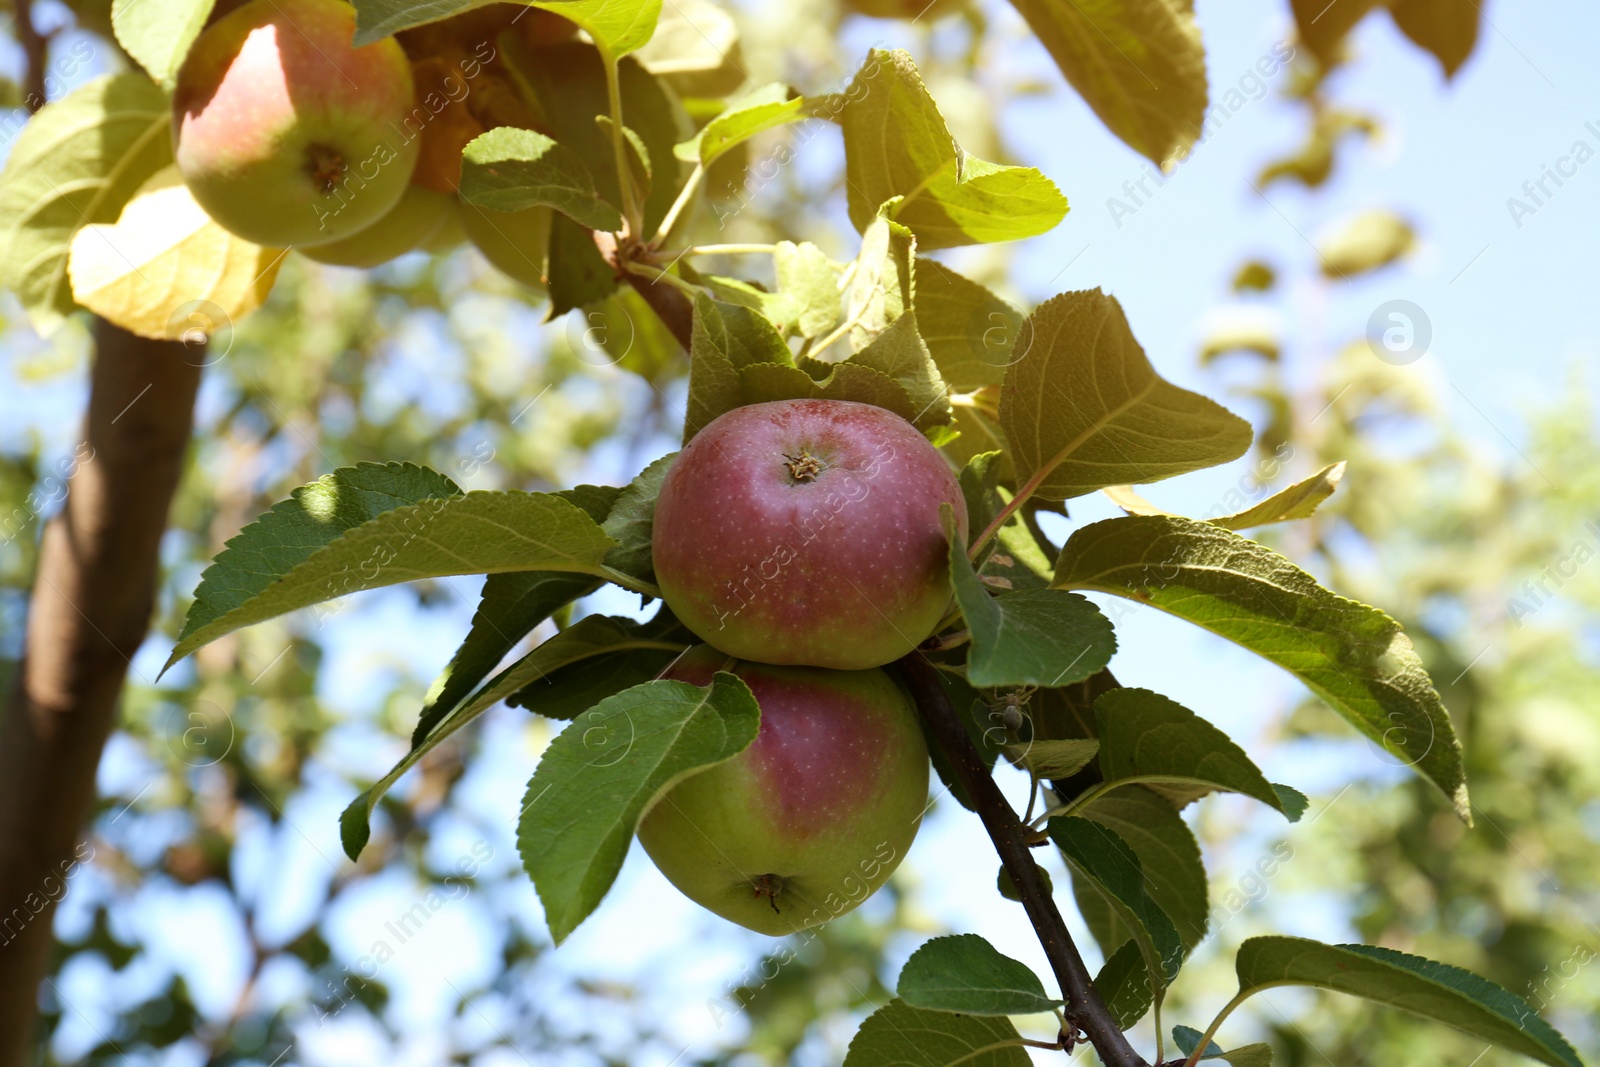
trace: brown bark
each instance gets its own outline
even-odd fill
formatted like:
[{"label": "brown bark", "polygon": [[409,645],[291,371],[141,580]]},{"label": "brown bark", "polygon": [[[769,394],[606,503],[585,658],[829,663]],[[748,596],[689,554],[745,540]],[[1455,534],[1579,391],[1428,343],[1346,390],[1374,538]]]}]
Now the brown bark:
[{"label": "brown bark", "polygon": [[19,1067],[28,1060],[33,1043],[38,990],[50,952],[54,904],[71,887],[62,874],[73,870],[79,838],[94,803],[96,770],[131,659],[147,634],[157,586],[158,550],[190,437],[201,360],[192,347],[138,338],[99,319],[84,442],[62,509],[45,527],[29,614],[24,659],[0,729],[0,1067]]},{"label": "brown bark", "polygon": [[1049,891],[1045,887],[1029,849],[1024,826],[1000,790],[936,678],[936,669],[916,650],[896,662],[934,742],[939,746],[979,815],[1012,882],[1061,987],[1066,1004],[1063,1014],[1070,1029],[1064,1036],[1075,1040],[1080,1030],[1107,1067],[1146,1067],[1146,1062],[1129,1043],[1094,986],[1084,962]]}]

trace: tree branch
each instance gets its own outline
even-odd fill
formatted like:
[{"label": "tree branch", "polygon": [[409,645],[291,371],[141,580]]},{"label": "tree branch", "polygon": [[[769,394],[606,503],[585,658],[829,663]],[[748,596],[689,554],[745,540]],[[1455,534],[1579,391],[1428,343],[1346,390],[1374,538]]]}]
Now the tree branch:
[{"label": "tree branch", "polygon": [[687,352],[691,347],[693,306],[685,294],[669,285],[665,285],[626,269],[620,259],[625,253],[620,249],[613,234],[602,231],[594,231],[594,241],[606,262],[615,269],[619,278],[626,281],[646,302]]},{"label": "tree branch", "polygon": [[145,638],[154,604],[160,545],[191,432],[200,360],[182,343],[145,340],[96,319],[94,361],[84,439],[61,511],[45,526],[30,604],[24,658],[0,728],[0,1067],[18,1067],[32,1061],[37,993],[51,951],[53,906],[70,888],[68,877],[83,854],[74,849],[95,801],[96,770],[132,657]]},{"label": "tree branch", "polygon": [[30,114],[36,112],[46,104],[47,78],[48,40],[37,30],[33,20],[32,4],[26,0],[14,0],[16,37],[24,55],[24,67],[22,81],[23,105]]},{"label": "tree branch", "polygon": [[997,786],[938,681],[936,670],[917,650],[896,662],[935,743],[939,746],[978,813],[1018,893],[1064,994],[1067,1025],[1082,1030],[1107,1067],[1146,1067],[1146,1062],[1130,1045],[1094,987],[1086,967],[1049,892],[1045,888],[1024,838],[1027,832]]}]

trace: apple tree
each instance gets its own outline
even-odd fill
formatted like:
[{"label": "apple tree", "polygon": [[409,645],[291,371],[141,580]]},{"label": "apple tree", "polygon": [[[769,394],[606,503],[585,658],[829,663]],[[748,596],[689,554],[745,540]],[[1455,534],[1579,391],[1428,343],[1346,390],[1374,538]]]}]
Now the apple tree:
[{"label": "apple tree", "polygon": [[[288,253],[359,268],[472,242],[492,264],[584,322],[583,342],[628,367],[688,362],[683,451],[644,466],[627,485],[465,492],[474,461],[440,472],[398,454],[325,472],[242,528],[201,577],[166,668],[243,628],[369,589],[472,574],[487,579],[471,626],[418,713],[408,754],[348,806],[339,823],[346,854],[359,858],[386,790],[448,739],[502,702],[566,723],[535,769],[515,820],[521,856],[557,945],[600,908],[636,835],[667,879],[714,913],[762,932],[798,933],[849,912],[885,882],[915,837],[930,782],[980,819],[998,858],[997,893],[1019,903],[1050,964],[1050,984],[973,933],[931,939],[903,967],[893,1000],[863,1021],[845,1063],[1026,1064],[1029,1050],[1092,1047],[1104,1064],[1270,1063],[1267,1045],[1223,1048],[1230,1012],[1260,989],[1317,987],[1403,1010],[1553,1065],[1576,1066],[1575,1051],[1525,1000],[1463,969],[1385,948],[1262,935],[1237,952],[1238,993],[1214,1019],[1163,1020],[1163,998],[1207,928],[1206,870],[1182,809],[1217,791],[1243,795],[1296,822],[1309,802],[1188,707],[1110,674],[1118,637],[1103,605],[1125,600],[1172,614],[1279,665],[1358,733],[1408,765],[1453,817],[1472,818],[1460,742],[1412,641],[1385,611],[1344,597],[1243,531],[1308,518],[1335,490],[1333,467],[1237,513],[1201,520],[1163,512],[1130,489],[1232,462],[1253,446],[1249,422],[1158,374],[1117,300],[1098,290],[1064,292],[1021,310],[928,252],[1037,237],[1067,217],[1067,196],[1040,170],[984,160],[960,147],[909,53],[873,48],[848,82],[828,92],[735,82],[695,94],[667,78],[674,42],[701,31],[691,15],[659,0],[549,0],[524,6],[449,0],[261,0],[113,5],[116,37],[145,70],[104,77],[43,108],[16,140],[0,188],[10,214],[3,279],[42,327],[81,307],[149,342],[203,342],[262,306]],[[1016,2],[1030,27],[1106,126],[1157,165],[1182,157],[1206,118],[1204,55],[1187,5]],[[858,236],[853,255],[835,259],[799,228],[770,244],[715,241],[735,206],[710,200],[708,185],[761,135],[837,128],[844,150],[843,209]],[[1032,849],[1056,849],[1106,963],[1091,974]],[[1453,69],[1463,33],[1405,2],[1392,7],[1398,24]],[[654,606],[650,618],[572,614],[572,605],[608,583]],[[1052,541],[1045,528],[1100,491],[1126,512]],[[1020,815],[994,779],[1017,771],[1030,783]],[[1024,1036],[1010,1018],[1054,1015],[1056,1026]],[[1149,1014],[1155,1047],[1138,1050],[1126,1033]],[[555,634],[502,666],[531,633],[553,620]],[[1330,23],[1305,35],[1315,51],[1338,47]],[[871,15],[918,15],[874,2]]]}]

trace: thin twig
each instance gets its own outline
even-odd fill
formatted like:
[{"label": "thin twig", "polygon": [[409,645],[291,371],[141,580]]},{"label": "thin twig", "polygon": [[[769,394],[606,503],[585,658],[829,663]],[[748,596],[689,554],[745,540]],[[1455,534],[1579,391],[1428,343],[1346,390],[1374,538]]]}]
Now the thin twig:
[{"label": "thin twig", "polygon": [[1084,1033],[1107,1067],[1147,1067],[1146,1061],[1131,1047],[1093,985],[1089,973],[1054,902],[1044,886],[1025,840],[1025,830],[983,763],[959,717],[940,686],[934,667],[916,650],[896,663],[934,742],[942,750],[952,770],[979,815],[1015,887],[1059,983],[1066,1001],[1066,1015],[1069,1031]]}]

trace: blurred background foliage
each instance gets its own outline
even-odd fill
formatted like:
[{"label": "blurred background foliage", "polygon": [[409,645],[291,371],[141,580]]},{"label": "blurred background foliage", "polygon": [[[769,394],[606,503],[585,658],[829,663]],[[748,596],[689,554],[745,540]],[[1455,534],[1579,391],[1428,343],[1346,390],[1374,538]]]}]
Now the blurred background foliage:
[{"label": "blurred background foliage", "polygon": [[[870,905],[806,938],[773,944],[746,937],[687,968],[715,966],[723,992],[686,1050],[650,985],[592,979],[557,965],[510,839],[508,808],[548,729],[504,707],[433,754],[386,799],[360,863],[316,846],[347,799],[388,768],[475,599],[470,583],[433,583],[384,592],[224,638],[158,683],[153,676],[205,563],[238,529],[295,486],[336,467],[377,457],[430,464],[474,488],[548,489],[585,481],[620,483],[675,440],[686,364],[639,306],[619,305],[642,324],[618,366],[594,358],[582,312],[545,327],[543,295],[504,278],[468,247],[438,257],[411,256],[365,275],[292,258],[266,306],[210,352],[195,445],[166,543],[156,655],[140,655],[102,771],[99,808],[56,921],[60,943],[44,994],[43,1063],[837,1064],[858,1019],[885,998],[899,960],[937,925],[918,907],[914,864]],[[1242,261],[1221,327],[1196,350],[1213,393],[1257,414],[1260,458],[1283,462],[1272,488],[1338,459],[1350,462],[1344,486],[1313,520],[1263,535],[1336,588],[1396,614],[1423,651],[1464,739],[1477,826],[1467,831],[1413,777],[1357,778],[1286,839],[1295,858],[1255,877],[1213,884],[1213,937],[1168,1000],[1168,1019],[1198,1023],[1231,992],[1231,950],[1287,909],[1336,906],[1362,940],[1417,952],[1482,973],[1546,1011],[1588,1058],[1600,1057],[1600,799],[1600,569],[1568,564],[1600,553],[1595,406],[1579,379],[1525,428],[1523,454],[1468,439],[1444,417],[1438,380],[1376,359],[1361,336],[1316,352],[1284,333],[1302,294],[1390,264],[1416,239],[1409,222],[1382,212],[1357,224],[1321,268]],[[39,524],[59,502],[89,342],[81,321],[42,341],[5,302],[1,391],[10,395],[0,453],[0,679],[19,655]],[[934,25],[872,24],[912,49],[962,146],[992,161],[1016,156],[995,114],[1055,88],[1006,75],[1005,56],[1019,25],[971,6]],[[1515,1062],[1450,1032],[1341,998],[1269,993],[1253,1018],[1272,1035],[1279,1065]],[[421,1040],[383,977],[340,926],[352,908],[393,908],[398,921],[434,891],[491,951],[475,982],[448,986],[448,1023]],[[717,166],[699,233],[732,243],[805,236],[847,255],[839,154],[818,149],[756,182],[743,169],[789,133],[778,133]],[[689,116],[709,114],[699,98],[775,79],[816,91],[845,84],[858,54],[838,47],[841,20],[862,21],[832,4],[742,6],[736,68],[672,75]],[[1337,47],[1303,51],[1278,91],[1302,118],[1300,135],[1238,182],[1320,187],[1364,162],[1358,147],[1383,133],[1377,116],[1339,101]],[[1311,700],[1277,709],[1275,743],[1371,756],[1329,712]],[[1224,805],[1189,809],[1210,857],[1261,852],[1260,828]],[[103,2],[47,7],[62,43],[80,27],[116,65]],[[1003,249],[965,256],[962,267],[1004,292],[1022,292]],[[334,658],[364,663],[359,693],[326,671]],[[483,767],[508,750],[518,757],[508,785]],[[239,960],[240,974],[206,969],[215,959]]]}]

